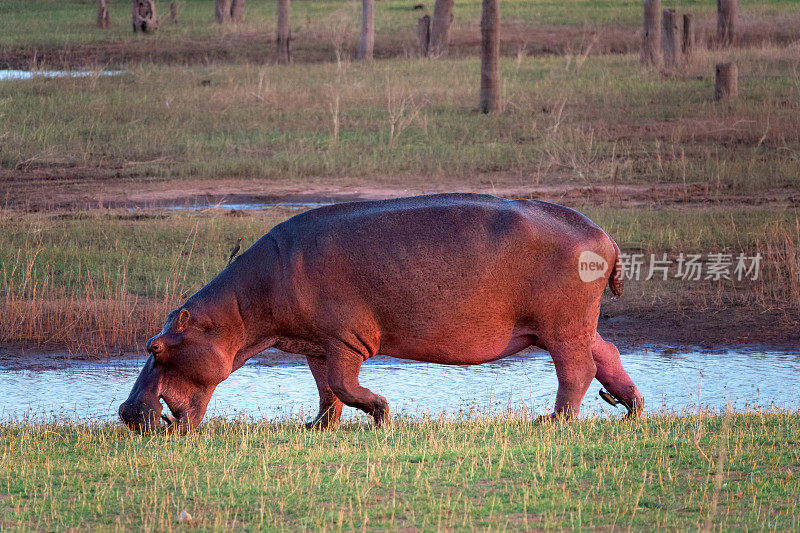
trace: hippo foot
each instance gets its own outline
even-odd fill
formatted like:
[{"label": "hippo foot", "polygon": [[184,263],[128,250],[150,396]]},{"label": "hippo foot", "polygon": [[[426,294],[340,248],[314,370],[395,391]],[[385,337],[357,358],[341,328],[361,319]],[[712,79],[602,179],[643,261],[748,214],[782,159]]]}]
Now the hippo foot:
[{"label": "hippo foot", "polygon": [[307,430],[312,431],[323,431],[336,428],[339,424],[332,424],[327,421],[323,421],[313,420],[315,421],[307,422],[301,426]]},{"label": "hippo foot", "polygon": [[624,419],[638,419],[641,415],[643,410],[644,402],[644,398],[638,398],[633,400],[630,404],[627,402],[623,402],[623,404],[626,408],[627,412]]},{"label": "hippo foot", "polygon": [[565,413],[555,413],[555,412],[548,415],[540,415],[535,418],[533,422],[535,424],[548,424],[558,422],[567,422],[573,418]]},{"label": "hippo foot", "polygon": [[388,411],[388,409],[381,409],[373,412],[373,420],[374,418],[376,428],[379,428],[389,426],[391,422]]},{"label": "hippo foot", "polygon": [[305,429],[315,431],[322,431],[330,429],[335,429],[339,424],[339,420],[332,420],[328,415],[322,415],[318,416],[313,420],[304,424]]},{"label": "hippo foot", "polygon": [[556,420],[555,415],[556,414],[552,414],[548,415],[540,415],[535,418],[533,422],[535,424],[548,424],[553,422]]}]

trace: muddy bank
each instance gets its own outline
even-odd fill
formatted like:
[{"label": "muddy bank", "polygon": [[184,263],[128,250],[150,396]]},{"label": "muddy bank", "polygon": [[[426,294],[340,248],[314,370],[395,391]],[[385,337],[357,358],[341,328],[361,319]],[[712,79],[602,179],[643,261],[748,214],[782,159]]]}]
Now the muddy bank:
[{"label": "muddy bank", "polygon": [[666,305],[646,309],[639,307],[625,307],[624,298],[602,306],[598,330],[603,337],[623,347],[631,349],[650,345],[691,346],[709,350],[723,349],[727,347],[757,347],[792,350],[800,348],[800,331],[797,327],[799,317],[780,311],[767,311],[755,307],[721,308],[713,310],[676,309]]},{"label": "muddy bank", "polygon": [[139,180],[123,177],[110,171],[45,167],[40,169],[18,170],[0,169],[0,206],[6,209],[27,212],[87,210],[96,209],[149,209],[207,207],[245,204],[268,207],[283,204],[321,204],[360,200],[370,200],[446,192],[470,192],[490,194],[511,198],[530,198],[571,205],[667,206],[674,205],[700,206],[709,205],[759,205],[800,206],[800,194],[795,188],[778,188],[754,195],[735,194],[714,189],[710,184],[579,184],[573,183],[551,184],[537,184],[514,173],[496,173],[467,176],[432,176],[423,184],[418,177],[388,176],[371,176],[365,180],[353,179],[351,184],[277,183],[253,179],[185,180]]},{"label": "muddy bank", "polygon": [[[615,343],[622,351],[635,351],[657,346],[670,350],[704,350],[713,351],[729,349],[800,350],[800,331],[797,327],[799,317],[782,312],[758,310],[748,307],[719,309],[715,311],[685,309],[677,310],[664,306],[644,307],[640,305],[625,306],[624,298],[603,304],[597,330],[605,339]],[[108,347],[87,352],[79,347],[87,343],[76,339],[75,345],[51,344],[43,346],[18,341],[0,343],[0,366],[15,369],[40,369],[66,365],[75,360],[116,359],[143,356],[144,337],[141,344],[127,347]],[[281,361],[288,362],[304,361],[301,356],[283,353]],[[276,360],[273,353],[268,360]]]}]

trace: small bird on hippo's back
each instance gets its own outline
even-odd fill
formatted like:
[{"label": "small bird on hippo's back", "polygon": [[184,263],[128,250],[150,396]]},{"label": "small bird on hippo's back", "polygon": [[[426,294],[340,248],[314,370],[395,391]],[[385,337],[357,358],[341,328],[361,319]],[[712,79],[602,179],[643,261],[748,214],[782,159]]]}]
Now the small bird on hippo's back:
[{"label": "small bird on hippo's back", "polygon": [[231,251],[228,260],[227,265],[230,265],[231,263],[236,257],[239,253],[241,249],[240,244],[243,239],[243,237],[239,237],[237,241]]}]

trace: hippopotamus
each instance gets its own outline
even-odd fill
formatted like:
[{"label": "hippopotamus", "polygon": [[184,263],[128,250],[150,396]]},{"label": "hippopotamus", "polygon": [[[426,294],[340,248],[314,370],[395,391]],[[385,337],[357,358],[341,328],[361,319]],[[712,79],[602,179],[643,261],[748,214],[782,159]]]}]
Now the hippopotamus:
[{"label": "hippopotamus", "polygon": [[138,431],[160,427],[161,399],[172,413],[163,415],[167,430],[185,433],[201,422],[215,387],[253,356],[270,348],[305,356],[319,392],[319,412],[307,426],[320,429],[337,425],[344,403],[370,414],[378,426],[389,421],[388,400],[359,384],[361,364],[375,355],[450,365],[472,365],[497,360],[534,346],[550,352],[559,384],[551,418],[578,416],[582,400],[594,377],[607,389],[600,395],[612,404],[622,403],[629,417],[639,416],[645,400],[622,366],[618,349],[596,332],[602,295],[606,286],[617,296],[624,290],[616,241],[588,218],[567,207],[536,200],[510,200],[487,195],[452,193],[373,201],[346,202],[309,210],[276,225],[206,285],[169,314],[162,331],[145,343],[149,356],[119,414],[126,425]]}]

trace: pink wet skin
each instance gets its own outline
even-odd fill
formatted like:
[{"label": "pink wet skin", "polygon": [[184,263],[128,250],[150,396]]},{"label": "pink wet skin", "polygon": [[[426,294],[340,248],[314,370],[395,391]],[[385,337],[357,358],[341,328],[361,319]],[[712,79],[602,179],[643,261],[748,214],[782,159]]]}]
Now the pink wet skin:
[{"label": "pink wet skin", "polygon": [[[616,274],[619,250],[612,238],[582,214],[565,207],[535,200],[507,200],[485,195],[453,193],[378,201],[344,203],[306,211],[274,227],[210,282],[169,315],[162,331],[146,343],[150,356],[125,403],[120,406],[120,417],[132,430],[157,430],[164,400],[171,414],[163,415],[168,430],[185,433],[200,424],[215,387],[254,355],[272,347],[306,356],[320,395],[319,414],[307,426],[321,429],[337,425],[344,404],[368,412],[379,426],[389,420],[387,399],[359,385],[361,363],[379,353],[398,358],[455,365],[478,364],[502,358],[534,345],[550,351],[559,383],[552,419],[575,417],[591,381],[596,378],[609,392],[608,400],[622,403],[631,418],[641,414],[644,399],[622,366],[617,348],[600,337],[596,330],[602,294],[607,284],[615,295],[622,294],[623,284]],[[609,268],[588,282],[580,278],[577,261],[588,250],[603,260]]]}]

